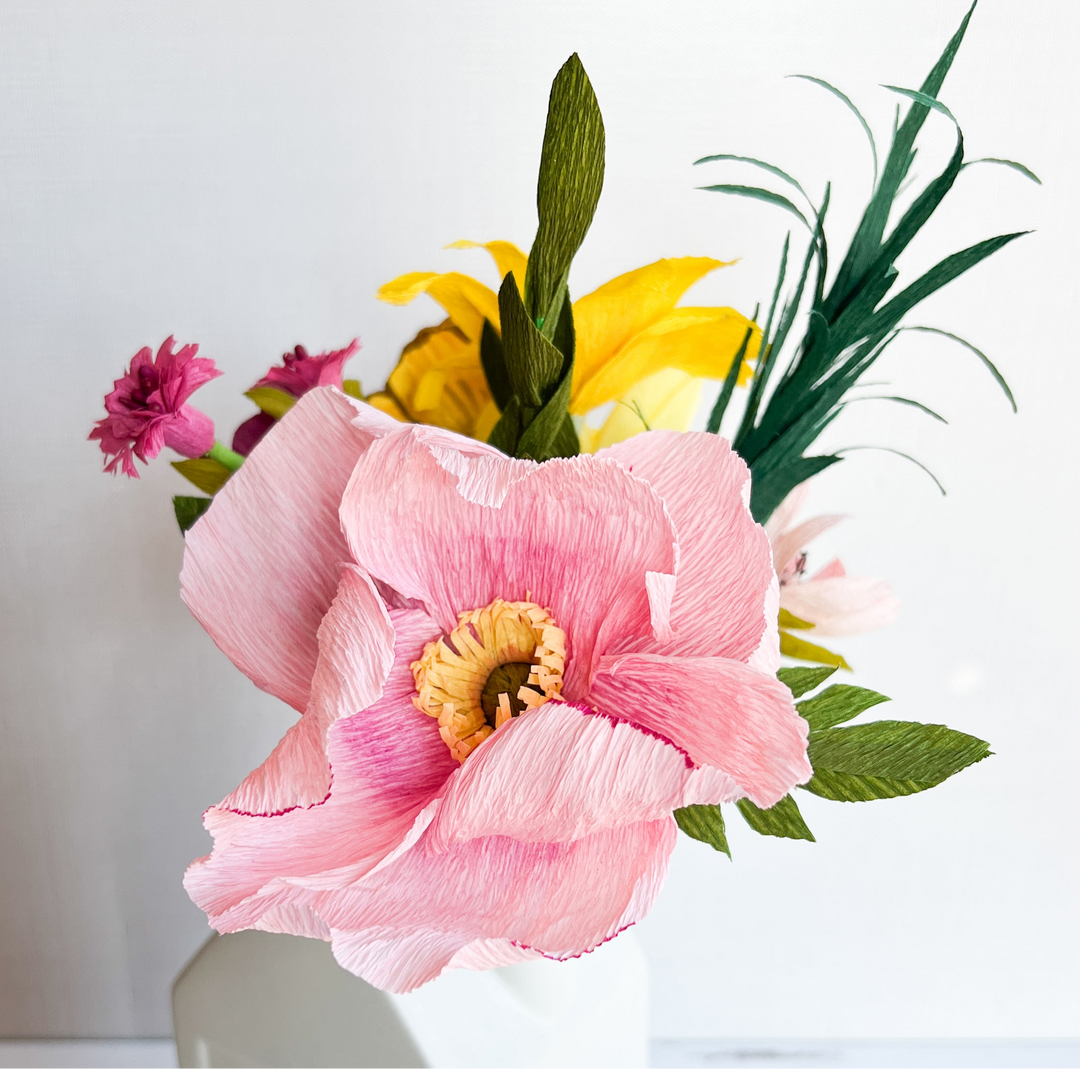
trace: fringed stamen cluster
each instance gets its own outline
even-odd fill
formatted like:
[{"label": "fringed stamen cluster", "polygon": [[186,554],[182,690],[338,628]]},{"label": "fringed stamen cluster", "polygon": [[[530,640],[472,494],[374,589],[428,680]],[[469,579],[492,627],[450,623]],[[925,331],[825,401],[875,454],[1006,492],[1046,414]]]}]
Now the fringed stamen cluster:
[{"label": "fringed stamen cluster", "polygon": [[438,719],[440,735],[460,762],[498,728],[525,709],[534,707],[560,695],[566,656],[566,636],[544,609],[531,601],[507,602],[496,598],[490,605],[461,613],[457,627],[447,636],[426,645],[422,657],[411,665],[417,689],[413,701],[418,710]]}]

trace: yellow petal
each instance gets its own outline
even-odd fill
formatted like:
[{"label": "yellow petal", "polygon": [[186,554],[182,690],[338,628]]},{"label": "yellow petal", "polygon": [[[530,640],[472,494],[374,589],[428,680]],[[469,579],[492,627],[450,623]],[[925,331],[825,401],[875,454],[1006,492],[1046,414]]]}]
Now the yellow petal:
[{"label": "yellow petal", "polygon": [[397,402],[391,394],[385,391],[380,391],[363,398],[367,403],[398,420],[405,422],[411,422],[401,405]]},{"label": "yellow petal", "polygon": [[488,318],[498,327],[499,321],[497,296],[492,290],[469,276],[454,272],[439,274],[427,272],[413,272],[398,277],[382,286],[376,294],[379,299],[391,304],[402,305],[409,303],[422,293],[427,293],[445,309],[453,325],[469,339],[478,342],[484,318]]},{"label": "yellow petal", "polygon": [[508,273],[513,273],[520,293],[524,293],[524,287],[527,264],[527,256],[513,243],[505,241],[491,241],[484,244],[462,239],[445,247],[449,249],[462,249],[483,248],[488,251],[494,261],[499,274],[500,284]]},{"label": "yellow petal", "polygon": [[438,326],[422,330],[406,348],[388,381],[388,391],[400,404],[409,419],[446,428],[469,436],[478,437],[477,429],[481,422],[490,420],[489,406],[494,407],[480,361],[478,343],[468,338],[448,319]]},{"label": "yellow petal", "polygon": [[647,429],[665,429],[683,431],[689,428],[699,406],[702,381],[680,370],[669,368],[643,379],[617,400],[612,410],[600,427],[595,430],[588,426],[588,419],[578,432],[583,452],[593,452],[626,439]]},{"label": "yellow petal", "polygon": [[[620,396],[636,382],[661,368],[677,368],[696,377],[719,379],[724,377],[749,327],[753,330],[746,356],[747,360],[755,358],[760,341],[760,329],[743,315],[730,308],[678,308],[668,313],[633,336],[603,363],[593,363],[589,377],[578,381],[578,366],[575,361],[574,384],[570,406],[571,413],[583,413]],[[740,383],[745,382],[751,372],[745,361],[739,377]]]},{"label": "yellow petal", "polygon": [[629,341],[672,310],[689,287],[710,272],[728,264],[705,256],[663,259],[617,277],[574,303],[576,340],[574,382],[575,392],[614,357]]}]

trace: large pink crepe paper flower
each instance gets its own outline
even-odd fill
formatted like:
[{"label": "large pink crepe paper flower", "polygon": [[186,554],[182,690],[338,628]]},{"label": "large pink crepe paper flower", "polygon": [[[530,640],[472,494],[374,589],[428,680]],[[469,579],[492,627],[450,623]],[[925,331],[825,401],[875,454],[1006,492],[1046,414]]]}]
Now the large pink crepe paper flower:
[{"label": "large pink crepe paper flower", "polygon": [[842,563],[835,558],[810,577],[805,575],[806,556],[805,547],[814,539],[844,519],[843,515],[821,515],[792,526],[807,497],[809,484],[803,483],[792,491],[771,516],[765,527],[773,548],[774,564],[780,580],[780,606],[799,619],[812,624],[819,634],[841,636],[861,633],[894,622],[900,605],[886,579],[848,576]]},{"label": "large pink crepe paper flower", "polygon": [[[269,386],[283,391],[298,399],[312,389],[319,386],[335,386],[342,389],[344,364],[360,350],[360,343],[358,337],[343,349],[311,356],[303,345],[296,345],[294,352],[283,354],[283,366],[271,368],[266,375],[255,384],[255,388]],[[232,446],[234,451],[246,457],[277,420],[269,414],[261,411],[240,425],[234,435]]]},{"label": "large pink crepe paper flower", "polygon": [[189,458],[202,456],[214,443],[214,425],[211,419],[185,402],[202,385],[221,374],[211,359],[195,357],[199,346],[191,343],[174,352],[174,338],[169,336],[153,358],[150,347],[144,347],[133,357],[128,372],[114,383],[114,390],[105,397],[106,417],[97,422],[89,440],[99,440],[102,452],[111,457],[104,470],[115,473],[120,466],[126,476],[139,478],[133,455],[145,463],[159,454],[164,445]]},{"label": "large pink crepe paper flower", "polygon": [[[676,835],[675,808],[744,798],[769,807],[812,774],[806,755],[807,726],[778,679],[778,588],[767,537],[748,512],[748,469],[716,435],[648,431],[601,453],[534,464],[439,428],[403,424],[332,389],[307,392],[273,429],[186,537],[182,584],[185,601],[222,650],[260,687],[282,698],[302,714],[264,764],[203,818],[215,849],[188,869],[185,887],[221,933],[251,928],[326,939],[342,965],[381,988],[405,992],[454,967],[485,968],[543,956],[563,959],[587,952],[646,915],[660,889]],[[518,716],[499,709],[462,743],[455,704],[428,706],[433,679],[480,691],[487,657],[526,616],[543,635],[526,670],[544,693],[521,686]]]}]

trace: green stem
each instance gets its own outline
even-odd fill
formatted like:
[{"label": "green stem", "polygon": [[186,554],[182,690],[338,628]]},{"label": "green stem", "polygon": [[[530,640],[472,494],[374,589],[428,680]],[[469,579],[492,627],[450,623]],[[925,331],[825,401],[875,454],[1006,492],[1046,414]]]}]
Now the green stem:
[{"label": "green stem", "polygon": [[206,455],[211,458],[216,460],[232,472],[238,471],[244,461],[244,457],[219,442],[215,441]]}]

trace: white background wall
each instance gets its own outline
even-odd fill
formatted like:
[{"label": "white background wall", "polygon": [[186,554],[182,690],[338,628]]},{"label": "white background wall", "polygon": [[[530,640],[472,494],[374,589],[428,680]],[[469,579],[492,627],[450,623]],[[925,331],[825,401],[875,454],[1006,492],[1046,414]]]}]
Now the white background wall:
[{"label": "white background wall", "polygon": [[[834,178],[833,245],[840,245],[869,192],[869,154],[858,127],[830,96],[785,74],[815,73],[847,89],[885,136],[895,101],[878,83],[917,86],[963,14],[965,0],[651,0],[596,2],[75,2],[0,3],[0,433],[3,666],[0,731],[0,1035],[166,1034],[168,982],[207,932],[179,885],[184,865],[209,847],[198,816],[265,756],[291,716],[232,669],[182,607],[175,584],[182,550],[168,500],[183,484],[163,461],[136,483],[106,478],[87,435],[106,389],[136,349],[168,335],[198,342],[228,373],[198,396],[227,432],[251,410],[240,394],[289,346],[338,347],[358,333],[366,346],[351,370],[377,386],[415,329],[440,317],[431,304],[392,309],[373,300],[378,284],[408,269],[489,270],[483,254],[440,251],[455,238],[532,240],[535,178],[549,81],[571,50],[580,51],[604,109],[609,149],[606,192],[571,281],[575,294],[664,254],[742,257],[691,295],[748,310],[767,298],[788,219],[767,207],[693,190],[722,173],[689,166],[710,151],[758,155],[796,172],[815,195]],[[892,629],[843,643],[860,681],[895,697],[890,716],[946,723],[991,740],[997,755],[930,794],[857,807],[804,799],[817,844],[764,839],[732,826],[733,863],[690,840],[680,843],[662,900],[640,931],[654,962],[654,1033],[672,1036],[1062,1036],[1078,1032],[1077,710],[1076,478],[1077,6],[1065,1],[984,0],[942,97],[964,124],[970,154],[1021,158],[1046,181],[1041,190],[1001,167],[966,170],[945,210],[902,264],[913,271],[992,232],[1036,229],[927,303],[914,319],[953,330],[987,349],[1012,382],[1022,409],[1016,418],[972,357],[942,340],[910,334],[882,361],[882,376],[950,416],[949,428],[884,403],[859,405],[834,429],[832,444],[895,444],[929,462],[951,491],[944,500],[918,470],[887,454],[858,453],[820,478],[813,504],[854,514],[815,554],[840,553],[852,571],[889,576],[905,606]],[[925,180],[947,159],[952,134],[935,116],[915,170]]]}]

